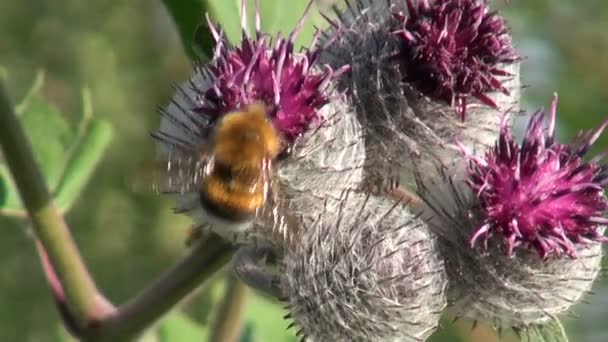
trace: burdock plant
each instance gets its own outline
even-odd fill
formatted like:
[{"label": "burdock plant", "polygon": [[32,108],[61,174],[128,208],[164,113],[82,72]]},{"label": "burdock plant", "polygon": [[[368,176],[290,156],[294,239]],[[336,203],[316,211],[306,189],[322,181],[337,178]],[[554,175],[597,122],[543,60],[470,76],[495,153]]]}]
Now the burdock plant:
[{"label": "burdock plant", "polygon": [[[241,1],[241,41],[230,41],[225,31],[208,16],[204,22],[210,39],[208,59],[199,59],[189,80],[180,86],[162,113],[160,128],[152,135],[158,140],[162,157],[171,161],[174,154],[202,150],[212,141],[217,122],[227,114],[259,102],[281,137],[280,153],[272,167],[274,201],[270,207],[274,222],[257,221],[252,225],[255,239],[239,239],[240,246],[217,235],[218,229],[194,243],[184,258],[129,303],[115,307],[98,290],[79,255],[61,214],[69,205],[57,209],[4,89],[0,87],[0,144],[15,182],[6,182],[0,172],[0,185],[15,184],[26,208],[18,213],[31,218],[41,262],[64,324],[76,337],[89,341],[132,340],[232,259],[231,271],[245,283],[283,301],[299,337],[316,341],[424,341],[437,329],[445,306],[453,315],[490,323],[495,327],[527,331],[530,326],[551,322],[586,296],[599,272],[608,201],[603,192],[608,185],[608,168],[603,155],[590,159],[585,157],[608,123],[564,145],[555,139],[557,101],[552,104],[548,116],[541,110],[532,115],[521,143],[514,138],[507,113],[519,111],[519,56],[513,46],[506,21],[483,0],[347,0],[332,18],[326,16],[328,28],[316,32],[309,47],[298,51],[295,42],[312,5],[312,0],[287,36],[263,32],[258,7],[255,12],[255,32],[249,35],[245,0]],[[190,214],[198,226],[208,223],[196,212],[200,199],[197,188],[178,191],[177,211]],[[417,183],[422,206],[397,195],[398,179]],[[165,0],[168,9],[178,19],[184,2]],[[233,317],[219,315],[220,329],[234,329]],[[183,32],[192,33],[193,26],[177,20]],[[4,203],[5,188],[0,186],[0,204]],[[200,175],[204,166],[196,164],[194,175]],[[231,291],[226,298],[226,308],[231,307]],[[210,336],[229,336],[215,330]],[[62,199],[60,185],[55,199]],[[542,334],[562,334],[551,330]]]},{"label": "burdock plant", "polygon": [[516,141],[506,123],[508,116],[504,116],[497,142],[482,156],[475,156],[460,145],[463,160],[452,176],[442,172],[438,180],[421,184],[431,229],[440,237],[440,243],[450,281],[448,299],[457,316],[489,322],[499,328],[523,327],[549,321],[568,310],[588,293],[601,268],[603,234],[608,221],[605,216],[608,209],[608,201],[603,193],[608,185],[608,167],[603,160],[604,155],[588,160],[584,159],[589,150],[605,128],[608,121],[595,130],[581,133],[575,140],[567,144],[558,143],[555,136],[557,96],[551,106],[548,114],[541,109],[531,116],[521,144]]}]

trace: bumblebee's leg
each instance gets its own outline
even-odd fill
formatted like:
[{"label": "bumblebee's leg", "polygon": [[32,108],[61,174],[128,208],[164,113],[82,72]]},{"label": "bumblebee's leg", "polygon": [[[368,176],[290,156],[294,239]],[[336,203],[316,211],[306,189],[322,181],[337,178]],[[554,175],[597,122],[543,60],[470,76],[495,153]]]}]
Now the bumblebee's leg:
[{"label": "bumblebee's leg", "polygon": [[276,253],[271,247],[253,246],[243,246],[237,251],[232,260],[232,270],[234,275],[250,287],[277,298],[282,298],[279,286],[279,277],[267,268],[276,257]]},{"label": "bumblebee's leg", "polygon": [[411,206],[419,206],[422,202],[419,196],[403,187],[400,185],[398,176],[395,175],[388,178],[386,186],[384,190],[389,196],[396,200],[401,201]]}]

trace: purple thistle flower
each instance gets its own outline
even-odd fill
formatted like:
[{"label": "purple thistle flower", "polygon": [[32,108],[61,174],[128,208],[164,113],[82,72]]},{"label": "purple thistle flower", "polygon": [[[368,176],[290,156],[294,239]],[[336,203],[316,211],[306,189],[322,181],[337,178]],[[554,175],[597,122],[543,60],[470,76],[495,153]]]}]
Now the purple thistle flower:
[{"label": "purple thistle flower", "polygon": [[320,120],[319,109],[331,100],[325,91],[329,82],[347,69],[347,66],[334,72],[329,66],[318,67],[318,50],[314,49],[305,50],[301,53],[294,53],[294,42],[301,29],[313,1],[311,0],[299,22],[286,39],[278,36],[274,40],[260,31],[259,11],[256,11],[256,32],[254,37],[248,37],[247,30],[245,0],[242,0],[242,22],[243,32],[240,46],[234,46],[226,39],[221,28],[217,27],[207,18],[208,25],[216,44],[213,59],[209,65],[199,65],[197,70],[211,80],[211,86],[203,89],[192,84],[197,97],[196,105],[191,109],[193,113],[204,116],[209,125],[226,113],[236,110],[248,104],[259,102],[264,103],[277,128],[289,143],[306,131],[311,125]]},{"label": "purple thistle flower", "polygon": [[[461,163],[457,159],[453,165],[441,165],[436,171],[435,177],[418,175],[417,180],[424,203],[419,216],[428,224],[429,229],[438,237],[438,249],[444,262],[449,284],[447,298],[450,305],[449,311],[460,317],[488,323],[499,331],[506,328],[527,328],[534,324],[544,324],[565,313],[571,314],[574,305],[590,295],[594,280],[599,277],[602,261],[602,245],[598,243],[575,244],[578,258],[565,258],[552,255],[542,260],[534,249],[519,249],[515,258],[504,253],[501,239],[489,239],[483,253],[470,246],[471,235],[484,219],[484,211],[480,209],[478,196],[462,180]],[[604,232],[604,227],[599,227],[600,232]]]},{"label": "purple thistle flower", "polygon": [[591,241],[608,242],[602,234],[599,226],[608,224],[608,220],[605,216],[608,209],[608,201],[602,191],[608,186],[608,164],[602,161],[605,155],[584,162],[583,157],[608,125],[608,119],[596,130],[583,133],[570,144],[557,144],[554,138],[556,119],[557,96],[555,96],[549,114],[548,129],[543,129],[544,110],[540,110],[533,114],[530,120],[521,146],[515,141],[508,127],[506,114],[503,119],[499,138],[495,146],[486,153],[484,158],[474,156],[461,146],[461,150],[468,160],[468,185],[478,197],[483,219],[470,240],[472,246],[481,238],[486,246],[489,239],[496,235],[504,236],[508,255],[517,247],[534,248],[543,260],[552,254],[559,257],[565,253],[572,258],[577,257],[575,243],[587,243]]},{"label": "purple thistle flower", "polygon": [[393,33],[401,38],[402,44],[398,56],[405,81],[414,84],[418,90],[428,96],[446,101],[457,108],[462,120],[464,120],[468,101],[471,96],[494,109],[498,109],[497,103],[486,93],[498,91],[509,94],[499,77],[511,75],[500,65],[516,62],[519,58],[512,45],[504,19],[490,10],[486,0],[418,0],[416,5],[413,0],[405,0],[409,15],[397,13],[393,15],[402,26]]}]

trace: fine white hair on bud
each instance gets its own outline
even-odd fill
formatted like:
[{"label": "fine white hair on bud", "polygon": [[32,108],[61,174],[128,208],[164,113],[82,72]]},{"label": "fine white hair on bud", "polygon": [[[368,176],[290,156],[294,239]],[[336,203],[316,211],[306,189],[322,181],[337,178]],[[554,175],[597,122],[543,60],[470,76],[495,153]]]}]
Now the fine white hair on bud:
[{"label": "fine white hair on bud", "polygon": [[438,255],[434,239],[423,222],[411,214],[407,206],[390,199],[346,191],[339,203],[326,202],[325,210],[312,222],[304,227],[305,232],[296,244],[286,249],[280,263],[279,282],[282,294],[290,311],[290,317],[299,329],[298,335],[310,341],[424,341],[436,328],[445,303],[446,278],[443,264]]},{"label": "fine white hair on bud", "polygon": [[[342,9],[335,9],[335,18],[327,19],[331,25],[318,42],[322,47],[320,61],[335,68],[344,65],[350,65],[350,72],[343,74],[337,81],[339,89],[346,92],[356,108],[359,120],[366,129],[366,143],[368,150],[367,168],[376,171],[391,168],[402,176],[402,184],[414,183],[414,158],[417,166],[429,170],[433,168],[431,160],[450,161],[458,154],[453,150],[443,148],[456,136],[470,149],[476,151],[483,150],[494,142],[499,130],[500,113],[505,110],[518,111],[520,95],[519,64],[503,19],[489,9],[486,1],[458,0],[451,4],[444,0],[426,1],[394,0],[346,0]],[[429,35],[445,31],[441,39],[427,38],[423,31],[427,27]],[[425,51],[423,55],[415,55],[420,51]]]},{"label": "fine white hair on bud", "polygon": [[364,137],[364,129],[344,97],[335,95],[335,100],[323,107],[320,111],[323,121],[319,127],[306,133],[296,144],[288,157],[278,168],[278,178],[281,183],[284,198],[288,204],[289,212],[296,213],[307,223],[316,218],[323,209],[324,202],[339,203],[344,192],[356,190],[361,187],[364,179],[364,167],[366,156]]},{"label": "fine white hair on bud", "polygon": [[550,321],[560,314],[570,313],[571,308],[590,292],[593,282],[601,271],[602,245],[594,241],[576,246],[577,258],[565,258],[552,255],[543,260],[534,249],[519,248],[509,256],[501,239],[486,240],[484,245],[471,246],[471,237],[483,219],[477,197],[459,176],[452,176],[440,171],[440,176],[431,181],[419,184],[420,194],[424,201],[422,219],[429,224],[430,230],[439,236],[438,245],[443,258],[449,281],[448,296],[449,307],[457,316],[487,322],[498,328],[522,327]]},{"label": "fine white hair on bud", "polygon": [[363,180],[363,168],[366,157],[364,138],[364,129],[357,119],[351,105],[347,103],[345,98],[336,94],[333,101],[321,108],[322,121],[319,126],[303,135],[293,148],[290,155],[280,167],[278,176],[287,183],[292,192],[308,192],[322,201],[327,195],[337,200],[344,190],[357,188]]}]

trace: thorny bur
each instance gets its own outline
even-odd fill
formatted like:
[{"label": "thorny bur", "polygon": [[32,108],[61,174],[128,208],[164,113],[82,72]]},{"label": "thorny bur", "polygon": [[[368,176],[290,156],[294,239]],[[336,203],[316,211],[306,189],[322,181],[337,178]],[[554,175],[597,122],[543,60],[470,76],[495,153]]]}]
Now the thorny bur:
[{"label": "thorny bur", "polygon": [[423,341],[435,330],[445,303],[446,279],[442,262],[436,250],[435,241],[423,222],[411,214],[403,203],[384,198],[346,192],[337,207],[329,202],[325,210],[338,215],[326,215],[325,211],[315,220],[305,227],[306,234],[291,248],[287,248],[280,264],[279,285],[299,335],[311,341]]},{"label": "thorny bur", "polygon": [[559,314],[565,313],[588,293],[601,268],[603,234],[605,229],[608,201],[603,193],[608,184],[608,167],[602,161],[603,156],[587,161],[582,159],[605,127],[605,122],[599,129],[581,134],[572,144],[557,144],[554,135],[557,103],[556,98],[551,107],[548,119],[548,128],[543,128],[544,111],[539,111],[532,115],[522,143],[516,143],[504,120],[495,147],[489,149],[482,158],[462,150],[466,164],[452,169],[455,175],[442,174],[438,181],[420,181],[421,194],[427,204],[425,219],[430,229],[440,237],[440,245],[450,283],[448,297],[451,306],[458,316],[489,322],[498,328],[521,327],[550,320]]},{"label": "thorny bur", "polygon": [[366,128],[367,164],[372,171],[385,170],[391,165],[397,169],[405,183],[413,182],[414,165],[411,159],[416,159],[416,165],[432,170],[430,159],[451,160],[456,154],[445,147],[456,134],[465,145],[475,150],[482,149],[493,143],[499,128],[500,110],[517,109],[519,102],[519,60],[511,44],[504,19],[490,10],[486,1],[466,0],[451,1],[445,0],[428,1],[394,0],[347,0],[343,10],[336,9],[336,19],[328,19],[330,27],[319,40],[324,48],[319,59],[335,68],[348,64],[352,70],[338,79],[338,86],[352,98],[362,125]]}]

